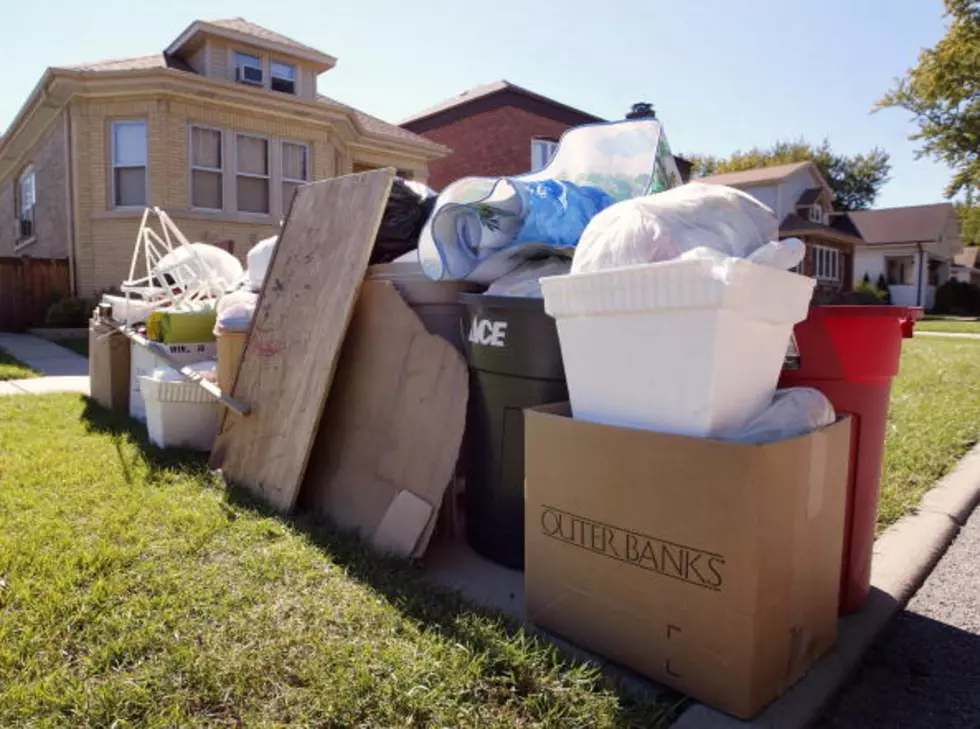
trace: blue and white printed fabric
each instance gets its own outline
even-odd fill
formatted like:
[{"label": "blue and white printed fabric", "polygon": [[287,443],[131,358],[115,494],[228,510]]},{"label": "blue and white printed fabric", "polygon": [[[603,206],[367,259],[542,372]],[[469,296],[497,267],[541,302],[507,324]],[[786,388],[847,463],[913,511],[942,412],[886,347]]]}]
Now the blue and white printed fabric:
[{"label": "blue and white printed fabric", "polygon": [[468,280],[488,284],[518,267],[527,257],[546,251],[570,256],[587,224],[597,214],[615,202],[668,189],[680,183],[680,177],[658,120],[642,119],[578,127],[565,132],[554,158],[545,168],[534,173],[505,178],[464,178],[450,185],[439,196],[419,240],[419,259],[425,275],[434,280]]}]

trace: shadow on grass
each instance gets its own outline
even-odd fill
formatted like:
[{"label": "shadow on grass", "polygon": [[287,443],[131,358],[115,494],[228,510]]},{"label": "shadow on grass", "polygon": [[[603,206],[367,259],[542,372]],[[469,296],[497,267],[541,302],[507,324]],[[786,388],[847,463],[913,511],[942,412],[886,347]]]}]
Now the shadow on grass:
[{"label": "shadow on grass", "polygon": [[[542,662],[528,658],[528,648],[546,648],[549,652],[545,667],[556,664],[560,656],[569,663],[576,663],[576,657],[562,654],[558,648],[527,632],[518,621],[492,609],[469,602],[458,593],[427,581],[421,569],[401,560],[380,556],[354,534],[339,530],[321,517],[308,512],[285,516],[256,499],[243,489],[228,484],[225,493],[228,505],[255,515],[280,520],[302,534],[352,578],[371,587],[422,630],[437,632],[448,640],[465,646],[475,655],[486,656],[485,673],[505,678],[512,683],[517,696],[530,695],[540,683]],[[124,443],[134,445],[149,467],[151,483],[162,477],[163,472],[183,474],[212,480],[205,454],[183,449],[162,449],[150,443],[144,425],[123,414],[107,410],[87,397],[82,416],[89,431],[110,436],[128,482],[132,482],[132,459],[123,448]],[[619,695],[621,702],[616,724],[625,727],[666,727],[680,710],[683,700],[678,694],[646,692],[607,677],[597,682],[596,687],[605,686]],[[499,640],[500,630],[518,638],[518,649]]]}]

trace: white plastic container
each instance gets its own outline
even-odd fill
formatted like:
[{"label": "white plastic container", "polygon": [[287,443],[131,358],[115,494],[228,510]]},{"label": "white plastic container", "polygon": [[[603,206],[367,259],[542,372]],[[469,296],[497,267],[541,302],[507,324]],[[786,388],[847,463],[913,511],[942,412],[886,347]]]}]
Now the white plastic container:
[{"label": "white plastic container", "polygon": [[541,279],[547,312],[556,319],[568,387],[574,417],[607,424],[703,437],[709,437],[741,426],[768,406],[774,393],[794,324],[806,317],[815,281],[810,278],[732,258],[723,267],[709,260],[671,261]]},{"label": "white plastic container", "polygon": [[[140,378],[151,375],[156,368],[170,365],[167,361],[148,349],[133,342],[131,346],[130,399],[130,417],[142,421],[146,421],[146,410],[140,384]],[[217,342],[183,343],[163,344],[172,358],[183,366],[217,358]]]},{"label": "white plastic container", "polygon": [[216,398],[195,383],[184,381],[178,382],[164,381],[144,376],[140,378],[140,388],[145,402],[147,428],[150,441],[161,448],[182,447],[203,451],[210,451],[220,426],[221,407]]}]

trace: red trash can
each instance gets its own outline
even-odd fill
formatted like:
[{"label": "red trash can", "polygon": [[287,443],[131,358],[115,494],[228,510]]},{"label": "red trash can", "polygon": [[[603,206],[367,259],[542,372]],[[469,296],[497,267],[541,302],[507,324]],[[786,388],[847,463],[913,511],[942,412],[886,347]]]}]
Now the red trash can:
[{"label": "red trash can", "polygon": [[917,310],[896,306],[812,306],[807,319],[794,328],[800,359],[800,369],[782,371],[779,387],[812,387],[824,393],[839,413],[849,413],[853,416],[852,441],[839,608],[842,615],[859,609],[870,592],[870,573],[877,504],[892,379],[898,373],[902,339],[911,337]]}]

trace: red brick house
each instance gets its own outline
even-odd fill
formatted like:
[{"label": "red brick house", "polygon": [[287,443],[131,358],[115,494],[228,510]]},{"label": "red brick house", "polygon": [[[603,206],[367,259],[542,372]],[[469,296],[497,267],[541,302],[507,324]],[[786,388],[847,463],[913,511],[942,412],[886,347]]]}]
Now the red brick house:
[{"label": "red brick house", "polygon": [[[429,163],[429,185],[438,191],[458,179],[469,176],[510,176],[542,168],[551,157],[563,132],[571,127],[607,121],[597,116],[571,107],[505,81],[500,81],[471,89],[420,112],[401,123],[402,128],[453,149],[453,155]],[[649,104],[636,104],[628,117],[654,116]],[[690,165],[686,160],[675,158],[683,179],[687,179]]]}]

